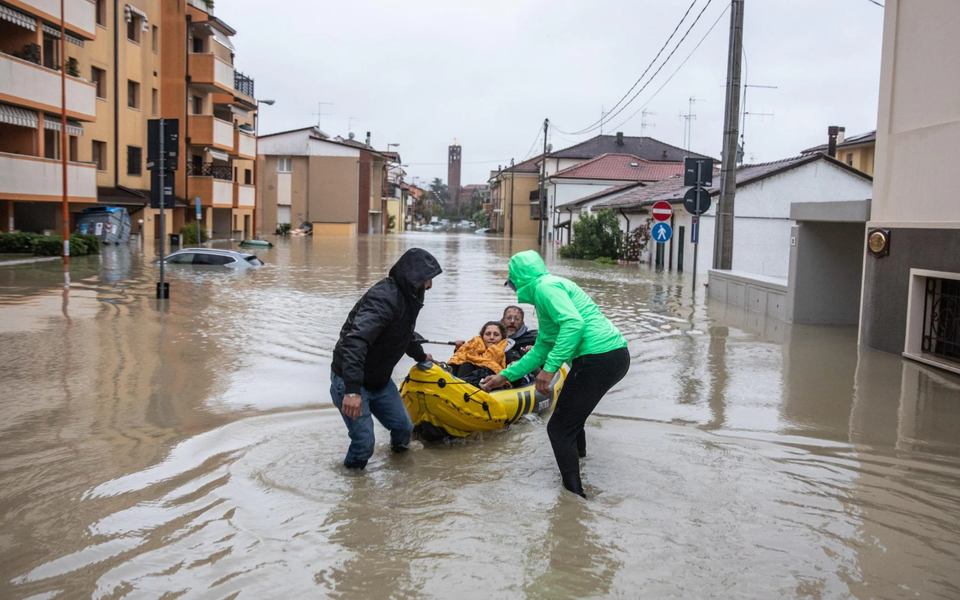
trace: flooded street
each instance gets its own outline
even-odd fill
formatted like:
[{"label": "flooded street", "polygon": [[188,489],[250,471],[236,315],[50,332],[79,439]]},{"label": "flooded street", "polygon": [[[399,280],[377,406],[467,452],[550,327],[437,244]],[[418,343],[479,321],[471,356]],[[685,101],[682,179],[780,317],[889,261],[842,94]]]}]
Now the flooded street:
[{"label": "flooded street", "polygon": [[[70,292],[64,293],[59,262],[0,268],[0,598],[162,597],[211,598],[553,598],[619,597],[692,598],[960,598],[960,377],[857,346],[855,328],[793,326],[716,303],[693,302],[689,276],[550,258],[551,271],[579,282],[628,338],[633,367],[587,422],[588,456],[582,465],[588,502],[563,492],[543,421],[531,417],[504,431],[394,456],[379,425],[377,450],[365,473],[348,473],[340,466],[349,439],[328,393],[331,352],[352,304],[412,245],[429,249],[445,269],[428,294],[417,330],[430,340],[466,339],[516,299],[503,284],[508,256],[536,244],[477,235],[411,233],[403,236],[284,240],[260,254],[268,266],[241,274],[170,267],[171,302],[161,311],[153,297],[158,268],[137,249],[110,247],[101,256],[74,259]],[[393,374],[398,383],[413,363],[405,358]],[[428,347],[439,360],[450,357],[448,348]]]}]

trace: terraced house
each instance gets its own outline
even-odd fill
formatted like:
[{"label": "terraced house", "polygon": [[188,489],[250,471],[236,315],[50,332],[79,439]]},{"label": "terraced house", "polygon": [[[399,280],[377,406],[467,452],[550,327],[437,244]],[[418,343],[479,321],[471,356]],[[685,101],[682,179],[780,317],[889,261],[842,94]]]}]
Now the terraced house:
[{"label": "terraced house", "polygon": [[[200,0],[65,0],[68,143],[68,190],[71,216],[97,204],[127,207],[137,231],[149,242],[159,235],[158,211],[149,207],[151,172],[146,170],[148,120],[160,117],[180,119],[180,163],[174,176],[177,205],[167,223],[172,232],[194,217],[193,198],[201,199],[204,226],[218,237],[253,235],[255,134],[256,105],[252,80],[234,70],[233,29],[213,14],[213,3]],[[5,231],[60,230],[62,192],[60,135],[59,0],[1,0],[0,9],[0,227]]]}]

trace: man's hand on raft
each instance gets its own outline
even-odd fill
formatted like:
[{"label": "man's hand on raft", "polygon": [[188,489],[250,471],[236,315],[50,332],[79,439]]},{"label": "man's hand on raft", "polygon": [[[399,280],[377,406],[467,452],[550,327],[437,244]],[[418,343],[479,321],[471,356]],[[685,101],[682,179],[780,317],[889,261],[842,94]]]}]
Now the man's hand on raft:
[{"label": "man's hand on raft", "polygon": [[508,380],[501,375],[495,374],[485,378],[480,382],[480,386],[486,393],[503,387],[508,384]]},{"label": "man's hand on raft", "polygon": [[544,395],[551,395],[552,391],[552,383],[556,372],[549,372],[545,370],[541,370],[536,379],[535,385],[536,391]]}]

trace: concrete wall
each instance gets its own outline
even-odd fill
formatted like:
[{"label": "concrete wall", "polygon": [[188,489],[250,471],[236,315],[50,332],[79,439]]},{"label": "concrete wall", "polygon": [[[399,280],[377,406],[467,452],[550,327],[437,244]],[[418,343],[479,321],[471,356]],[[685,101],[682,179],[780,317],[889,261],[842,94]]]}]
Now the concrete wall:
[{"label": "concrete wall", "polygon": [[950,180],[960,162],[960,44],[956,38],[960,25],[960,4],[954,0],[929,0],[922,2],[886,1],[877,134],[876,177],[872,219],[876,222],[896,223],[927,222],[949,222],[960,229],[960,204],[953,195],[943,193],[945,183]]},{"label": "concrete wall", "polygon": [[759,276],[754,274],[734,271],[720,271],[710,269],[708,295],[712,299],[743,308],[748,311],[769,316],[782,321],[787,321],[787,304],[788,282],[783,279]]},{"label": "concrete wall", "polygon": [[787,309],[788,319],[795,323],[808,324],[851,325],[858,324],[863,263],[862,253],[865,228],[864,223],[802,223],[792,228],[791,237],[796,242],[791,247],[788,305]]}]

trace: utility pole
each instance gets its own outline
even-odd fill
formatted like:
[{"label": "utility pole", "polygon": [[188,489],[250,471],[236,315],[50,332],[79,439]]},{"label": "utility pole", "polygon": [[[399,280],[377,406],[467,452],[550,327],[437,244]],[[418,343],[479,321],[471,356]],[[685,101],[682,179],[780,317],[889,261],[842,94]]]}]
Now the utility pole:
[{"label": "utility pole", "polygon": [[545,176],[547,151],[549,119],[544,119],[544,142],[538,196],[538,201],[540,206],[540,210],[538,232],[538,246],[542,246],[545,239],[545,235],[544,228],[546,207],[545,190]]},{"label": "utility pole", "polygon": [[513,157],[511,158],[510,166],[511,180],[510,203],[509,213],[510,219],[509,235],[512,240],[514,232],[514,186],[515,176],[514,169],[515,165]]},{"label": "utility pole", "polygon": [[713,269],[732,270],[734,238],[734,225],[738,139],[739,121],[744,0],[732,0],[728,60],[723,139],[723,149],[721,171],[721,189],[716,218]]}]

